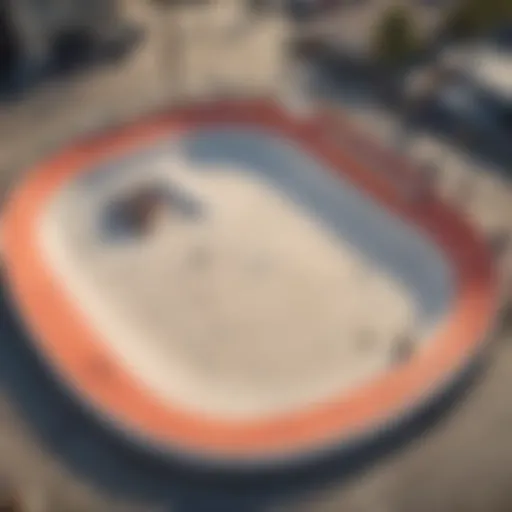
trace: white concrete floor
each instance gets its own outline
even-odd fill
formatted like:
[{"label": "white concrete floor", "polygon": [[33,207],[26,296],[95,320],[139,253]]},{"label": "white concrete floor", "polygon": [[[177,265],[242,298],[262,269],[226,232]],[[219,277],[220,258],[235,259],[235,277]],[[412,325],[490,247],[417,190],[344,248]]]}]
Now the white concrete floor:
[{"label": "white concrete floor", "polygon": [[[211,168],[199,173],[186,158],[160,159],[155,162],[143,161],[144,175],[135,168],[94,190],[90,194],[73,184],[59,193],[42,220],[41,241],[49,263],[109,344],[122,362],[160,396],[194,410],[235,417],[259,416],[296,408],[337,393],[344,392],[390,367],[393,342],[404,334],[415,336],[415,307],[407,290],[390,276],[363,260],[359,253],[292,202],[264,182],[235,169]],[[155,179],[171,180],[203,203],[207,217],[194,223],[164,215],[156,231],[143,240],[105,243],[99,234],[98,213],[118,190]],[[196,250],[206,251],[209,259],[200,269],[192,265]]]}]

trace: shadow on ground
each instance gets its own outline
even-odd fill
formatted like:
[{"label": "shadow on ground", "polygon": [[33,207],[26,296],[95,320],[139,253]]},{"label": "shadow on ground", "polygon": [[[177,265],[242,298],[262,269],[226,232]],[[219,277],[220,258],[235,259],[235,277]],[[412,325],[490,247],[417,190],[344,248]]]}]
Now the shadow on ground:
[{"label": "shadow on ground", "polygon": [[20,322],[16,319],[4,286],[0,291],[0,330],[2,337],[0,364],[0,383],[43,446],[72,473],[109,494],[155,506],[160,510],[177,510],[181,512],[251,512],[284,503],[289,500],[298,501],[309,492],[333,483],[341,486],[377,461],[399,450],[437,424],[464,394],[469,385],[480,372],[481,362],[468,370],[446,392],[423,410],[382,432],[378,437],[365,439],[347,448],[332,451],[323,456],[302,461],[299,468],[273,467],[267,472],[218,472],[203,470],[154,452],[150,453],[131,445],[90,417],[77,404],[56,382],[28,344]]}]

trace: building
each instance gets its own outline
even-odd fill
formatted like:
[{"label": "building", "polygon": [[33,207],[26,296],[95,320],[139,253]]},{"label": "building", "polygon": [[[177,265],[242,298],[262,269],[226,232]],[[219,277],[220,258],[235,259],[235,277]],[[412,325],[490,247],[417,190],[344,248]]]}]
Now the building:
[{"label": "building", "polygon": [[219,0],[207,2],[183,3],[167,2],[161,17],[163,39],[162,68],[167,68],[169,81],[173,86],[177,94],[190,97],[208,97],[214,95],[259,94],[271,94],[283,85],[286,68],[289,32],[288,22],[278,2],[243,2],[239,0]]},{"label": "building", "polygon": [[113,28],[119,20],[118,0],[1,0],[0,5],[0,80],[19,71],[39,69],[54,59],[64,59],[74,53],[86,52],[97,43],[111,36]]}]

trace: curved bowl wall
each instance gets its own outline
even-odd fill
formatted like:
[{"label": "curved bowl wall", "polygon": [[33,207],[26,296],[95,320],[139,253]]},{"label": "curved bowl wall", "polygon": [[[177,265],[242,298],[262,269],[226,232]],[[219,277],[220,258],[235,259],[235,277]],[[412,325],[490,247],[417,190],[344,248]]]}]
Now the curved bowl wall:
[{"label": "curved bowl wall", "polygon": [[[495,319],[498,297],[492,258],[482,240],[456,213],[427,192],[417,197],[414,176],[397,168],[392,173],[365,165],[361,145],[334,143],[328,118],[298,121],[267,100],[207,105],[177,110],[77,145],[40,164],[14,191],[3,215],[4,266],[14,302],[28,326],[35,347],[66,386],[74,391],[83,403],[124,433],[157,449],[223,464],[258,464],[297,457],[374,434],[439,393],[474,360]],[[422,321],[430,334],[415,357],[356,389],[349,396],[333,397],[307,408],[261,420],[231,421],[188,412],[151,394],[106,349],[102,339],[81,313],[42,258],[37,245],[37,225],[45,206],[64,184],[91,171],[178,136],[181,147],[192,158],[234,160],[241,159],[306,206],[360,250],[361,254],[384,268],[413,292]],[[218,147],[228,147],[219,157]]]}]

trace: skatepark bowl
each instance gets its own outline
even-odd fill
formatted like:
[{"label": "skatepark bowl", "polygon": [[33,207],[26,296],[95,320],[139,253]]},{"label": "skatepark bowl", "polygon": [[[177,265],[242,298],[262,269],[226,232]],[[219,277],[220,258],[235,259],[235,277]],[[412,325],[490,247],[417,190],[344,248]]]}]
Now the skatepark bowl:
[{"label": "skatepark bowl", "polygon": [[34,348],[61,383],[97,419],[112,427],[113,433],[164,454],[222,465],[257,466],[298,459],[379,434],[439,395],[477,357],[495,320],[497,294],[493,263],[486,245],[457,214],[427,191],[418,194],[417,176],[404,172],[365,165],[362,146],[350,143],[350,132],[331,138],[326,113],[300,119],[271,101],[250,100],[184,107],[75,145],[40,164],[14,190],[3,214],[3,262],[12,301],[26,324]]}]

